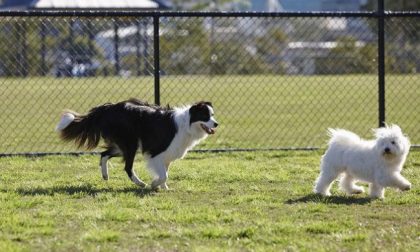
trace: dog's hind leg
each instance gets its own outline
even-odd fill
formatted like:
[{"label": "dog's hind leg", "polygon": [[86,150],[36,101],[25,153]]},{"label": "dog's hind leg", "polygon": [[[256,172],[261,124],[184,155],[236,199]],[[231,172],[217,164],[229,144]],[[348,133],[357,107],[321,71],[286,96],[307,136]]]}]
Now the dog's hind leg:
[{"label": "dog's hind leg", "polygon": [[372,183],[369,185],[370,197],[373,198],[378,198],[383,199],[384,197],[384,193],[385,189],[384,187],[379,185],[379,184]]},{"label": "dog's hind leg", "polygon": [[336,178],[338,177],[341,172],[341,171],[337,169],[333,166],[327,164],[323,161],[321,165],[321,171],[320,175],[316,181],[316,184],[314,190],[315,193],[327,196],[331,196],[330,191],[331,185]]},{"label": "dog's hind leg", "polygon": [[108,160],[112,158],[113,157],[120,156],[121,154],[117,147],[107,147],[109,148],[105,151],[101,152],[100,165],[100,169],[104,180],[108,180],[109,179],[108,170]]},{"label": "dog's hind leg", "polygon": [[340,180],[340,188],[345,192],[348,194],[359,194],[364,192],[364,191],[363,187],[359,186],[358,186],[355,184],[356,180],[350,175],[346,173],[345,173]]},{"label": "dog's hind leg", "polygon": [[133,169],[133,165],[135,156],[137,150],[137,146],[133,146],[132,148],[129,148],[124,151],[125,169],[126,172],[131,181],[135,183],[137,185],[141,187],[145,187],[147,185],[143,181],[138,178]]}]

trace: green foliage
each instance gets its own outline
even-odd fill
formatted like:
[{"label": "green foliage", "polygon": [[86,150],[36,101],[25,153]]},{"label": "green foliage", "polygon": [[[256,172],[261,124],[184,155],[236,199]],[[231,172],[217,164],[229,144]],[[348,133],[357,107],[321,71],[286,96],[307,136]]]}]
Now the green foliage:
[{"label": "green foliage", "polygon": [[[43,75],[43,71],[49,71],[55,65],[62,63],[58,57],[60,53],[67,53],[70,58],[77,59],[91,59],[94,57],[100,57],[99,53],[93,41],[89,41],[86,28],[82,28],[84,33],[80,34],[76,32],[71,36],[70,33],[70,25],[72,21],[63,19],[57,22],[42,19],[28,18],[7,18],[0,18],[0,68],[5,72],[1,75],[8,76],[39,76]],[[42,69],[42,53],[45,53],[45,69]],[[98,30],[92,28],[92,33]],[[41,30],[44,24],[45,31]],[[42,38],[44,33],[44,41]],[[41,51],[44,47],[44,52]]]},{"label": "green foliage", "polygon": [[222,75],[223,74],[229,75],[242,74],[260,74],[267,73],[268,69],[265,64],[259,56],[251,53],[246,50],[245,45],[235,40],[230,40],[225,42],[217,44],[211,54],[207,59],[208,64],[210,69],[210,74]]},{"label": "green foliage", "polygon": [[35,75],[39,70],[39,62],[40,58],[39,55],[34,54],[34,51],[38,51],[39,47],[39,39],[32,31],[37,30],[38,22],[27,22],[11,18],[2,18],[0,21],[0,67],[3,72],[2,75],[9,76],[22,76]]},{"label": "green foliage", "polygon": [[[420,10],[420,1],[418,0],[384,0],[384,6],[385,10],[398,11],[411,11]],[[365,5],[363,8],[366,10],[376,10],[378,7],[378,0],[367,0]]]},{"label": "green foliage", "polygon": [[[319,161],[323,151],[274,151],[269,152],[189,153],[185,159],[176,162],[171,166],[168,184],[171,190],[155,192],[137,187],[128,179],[118,158],[111,159],[110,180],[103,181],[97,168],[98,156],[54,156],[38,158],[10,157],[0,159],[0,247],[1,251],[172,251],[279,251],[288,250],[305,251],[309,250],[322,251],[416,251],[419,245],[418,235],[419,203],[419,189],[415,186],[420,183],[419,165],[420,151],[412,151],[402,172],[414,185],[412,191],[402,192],[388,187],[385,200],[370,200],[366,195],[347,196],[339,191],[337,183],[332,187],[333,196],[327,198],[312,194],[312,188],[319,171]],[[141,158],[135,162],[136,173],[147,182],[152,181]]]},{"label": "green foliage", "polygon": [[281,59],[282,52],[286,49],[289,39],[283,31],[277,27],[272,27],[267,30],[266,35],[256,38],[256,44],[257,50],[266,63],[266,66],[261,66],[260,73],[272,73],[281,74],[285,73],[285,68],[283,64],[280,59]]},{"label": "green foliage", "polygon": [[[418,43],[420,36],[420,22],[418,22],[418,17],[406,17],[402,18],[398,17],[394,17],[385,19],[386,56],[387,72],[398,74],[409,73],[417,73],[420,71],[420,67],[418,63],[418,57],[420,50]],[[420,11],[420,0],[385,0],[384,5],[385,11]],[[378,6],[378,0],[368,0],[364,8],[366,10],[371,10],[376,11]],[[373,19],[367,21],[373,31],[377,31],[377,21]]]},{"label": "green foliage", "polygon": [[[245,43],[239,39],[238,34],[213,34],[212,29],[216,29],[222,27],[220,24],[216,26],[217,18],[210,21],[215,26],[209,30],[205,30],[202,19],[198,19],[196,23],[192,21],[179,20],[171,20],[169,28],[171,32],[162,36],[160,41],[161,49],[161,67],[164,72],[171,75],[194,74],[212,74],[216,75],[227,74],[262,74],[270,71],[260,55],[254,54],[248,51]],[[232,27],[235,25],[225,20],[223,27]]]},{"label": "green foliage", "polygon": [[[287,54],[291,52],[287,45],[289,41],[322,42],[334,33],[323,27],[321,18],[309,19],[305,18],[291,19],[277,24],[266,19],[199,18],[195,17],[183,18],[166,17],[161,20],[160,55],[160,62],[162,73],[168,75],[193,74],[197,75],[206,74],[220,75],[227,74],[285,74]],[[140,21],[150,25],[150,18],[140,19],[119,17],[114,19],[74,18],[46,18],[2,17],[0,21],[0,76],[42,76],[46,73],[50,75],[54,68],[63,64],[65,58],[80,61],[94,60],[101,63],[95,76],[115,75],[115,68],[110,61],[104,58],[105,53],[90,36],[96,36],[99,32],[113,30],[116,23],[120,28],[134,27]],[[360,46],[354,37],[343,36],[337,40],[339,46],[319,56],[313,56],[318,53],[302,48],[293,52],[299,61],[299,56],[310,55],[310,63],[302,62],[302,65],[311,65],[311,60],[315,58],[316,74],[360,74],[377,72],[377,46],[374,41]],[[416,73],[420,71],[418,56],[420,49],[416,43],[420,37],[420,23],[413,18],[388,18],[385,24],[387,44],[386,61],[387,73]],[[134,54],[120,55],[121,70],[137,74],[138,70],[138,62],[148,61],[146,69],[142,69],[142,74],[151,72],[153,61],[152,53],[149,52],[148,58]],[[133,34],[120,38],[120,45],[133,48],[138,42]],[[366,19],[374,34],[377,27],[377,19]],[[205,1],[199,4],[209,5],[212,1]],[[152,46],[150,42],[148,50],[152,51]],[[294,62],[298,69],[301,64]],[[284,32],[287,26],[290,31]],[[254,29],[260,32],[249,32]],[[229,1],[221,1],[222,4]],[[108,42],[113,43],[112,38]]]},{"label": "green foliage", "polygon": [[179,75],[180,74],[199,74],[206,71],[205,61],[208,56],[209,46],[209,40],[208,33],[205,32],[203,26],[202,19],[198,19],[197,22],[192,22],[188,21],[187,24],[185,19],[175,19],[169,21],[169,28],[170,32],[166,33],[162,36],[160,41],[161,65],[161,69],[169,74]]},{"label": "green foliage", "polygon": [[[373,74],[377,72],[377,49],[376,44],[366,44],[358,45],[358,41],[351,37],[342,37],[337,40],[337,46],[330,51],[326,57],[317,58],[316,63],[316,72],[320,74],[329,74],[333,73],[340,74],[369,73]],[[388,57],[386,60],[390,60]]]}]

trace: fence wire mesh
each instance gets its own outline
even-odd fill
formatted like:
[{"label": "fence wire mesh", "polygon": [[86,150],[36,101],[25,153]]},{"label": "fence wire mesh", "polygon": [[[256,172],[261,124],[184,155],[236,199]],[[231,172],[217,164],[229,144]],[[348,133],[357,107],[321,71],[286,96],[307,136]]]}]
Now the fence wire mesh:
[{"label": "fence wire mesh", "polygon": [[[64,108],[82,113],[99,104],[118,101],[134,97],[153,103],[159,94],[161,105],[179,106],[202,100],[212,100],[220,126],[217,133],[200,145],[200,149],[250,149],[323,147],[327,141],[326,128],[331,127],[344,127],[367,137],[371,135],[370,129],[378,126],[378,54],[377,19],[373,17],[321,17],[219,16],[205,15],[184,17],[159,14],[159,33],[160,91],[155,93],[155,43],[153,15],[147,16],[102,16],[56,17],[40,16],[0,17],[0,154],[68,152],[77,151],[73,145],[61,143],[54,129]],[[419,89],[420,53],[418,17],[394,17],[386,19],[386,122],[399,124],[410,137],[413,143],[420,143],[418,107],[419,103]]]}]

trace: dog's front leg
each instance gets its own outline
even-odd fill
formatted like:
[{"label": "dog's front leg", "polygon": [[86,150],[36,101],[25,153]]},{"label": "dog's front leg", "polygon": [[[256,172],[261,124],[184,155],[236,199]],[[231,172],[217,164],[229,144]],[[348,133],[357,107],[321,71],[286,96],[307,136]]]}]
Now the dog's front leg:
[{"label": "dog's front leg", "polygon": [[162,159],[158,156],[155,157],[148,160],[148,166],[151,171],[155,174],[155,178],[152,182],[151,186],[153,190],[157,190],[161,185],[164,189],[167,189],[166,181],[168,177],[167,169]]},{"label": "dog's front leg", "polygon": [[395,187],[403,191],[410,190],[411,188],[411,183],[405,178],[400,174],[399,173],[395,173],[392,177],[391,182],[390,180],[391,185],[389,186]]},{"label": "dog's front leg", "polygon": [[[166,173],[167,178],[168,176],[169,169],[170,163],[170,162],[166,162],[168,163],[165,163]],[[169,187],[168,187],[166,182],[162,184],[161,187],[162,189],[169,190]]]},{"label": "dog's front leg", "polygon": [[132,148],[131,150],[127,150],[125,154],[124,153],[125,165],[125,170],[127,174],[131,181],[142,188],[146,186],[146,182],[145,184],[142,180],[140,180],[133,169],[133,165],[136,152],[136,148]]},{"label": "dog's front leg", "polygon": [[169,190],[169,188],[166,183],[166,182],[162,184],[161,187],[161,188],[165,190]]},{"label": "dog's front leg", "polygon": [[380,185],[375,183],[371,183],[369,186],[370,193],[370,197],[372,198],[376,198],[383,199],[384,197],[384,191],[385,191],[384,187]]}]

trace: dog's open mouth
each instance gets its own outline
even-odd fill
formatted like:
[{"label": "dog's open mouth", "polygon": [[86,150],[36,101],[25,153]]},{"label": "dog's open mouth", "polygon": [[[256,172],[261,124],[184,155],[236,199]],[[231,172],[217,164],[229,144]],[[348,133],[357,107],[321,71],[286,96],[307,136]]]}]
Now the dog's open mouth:
[{"label": "dog's open mouth", "polygon": [[200,124],[203,130],[208,134],[213,134],[215,133],[215,129],[214,128],[210,128],[203,124]]}]

